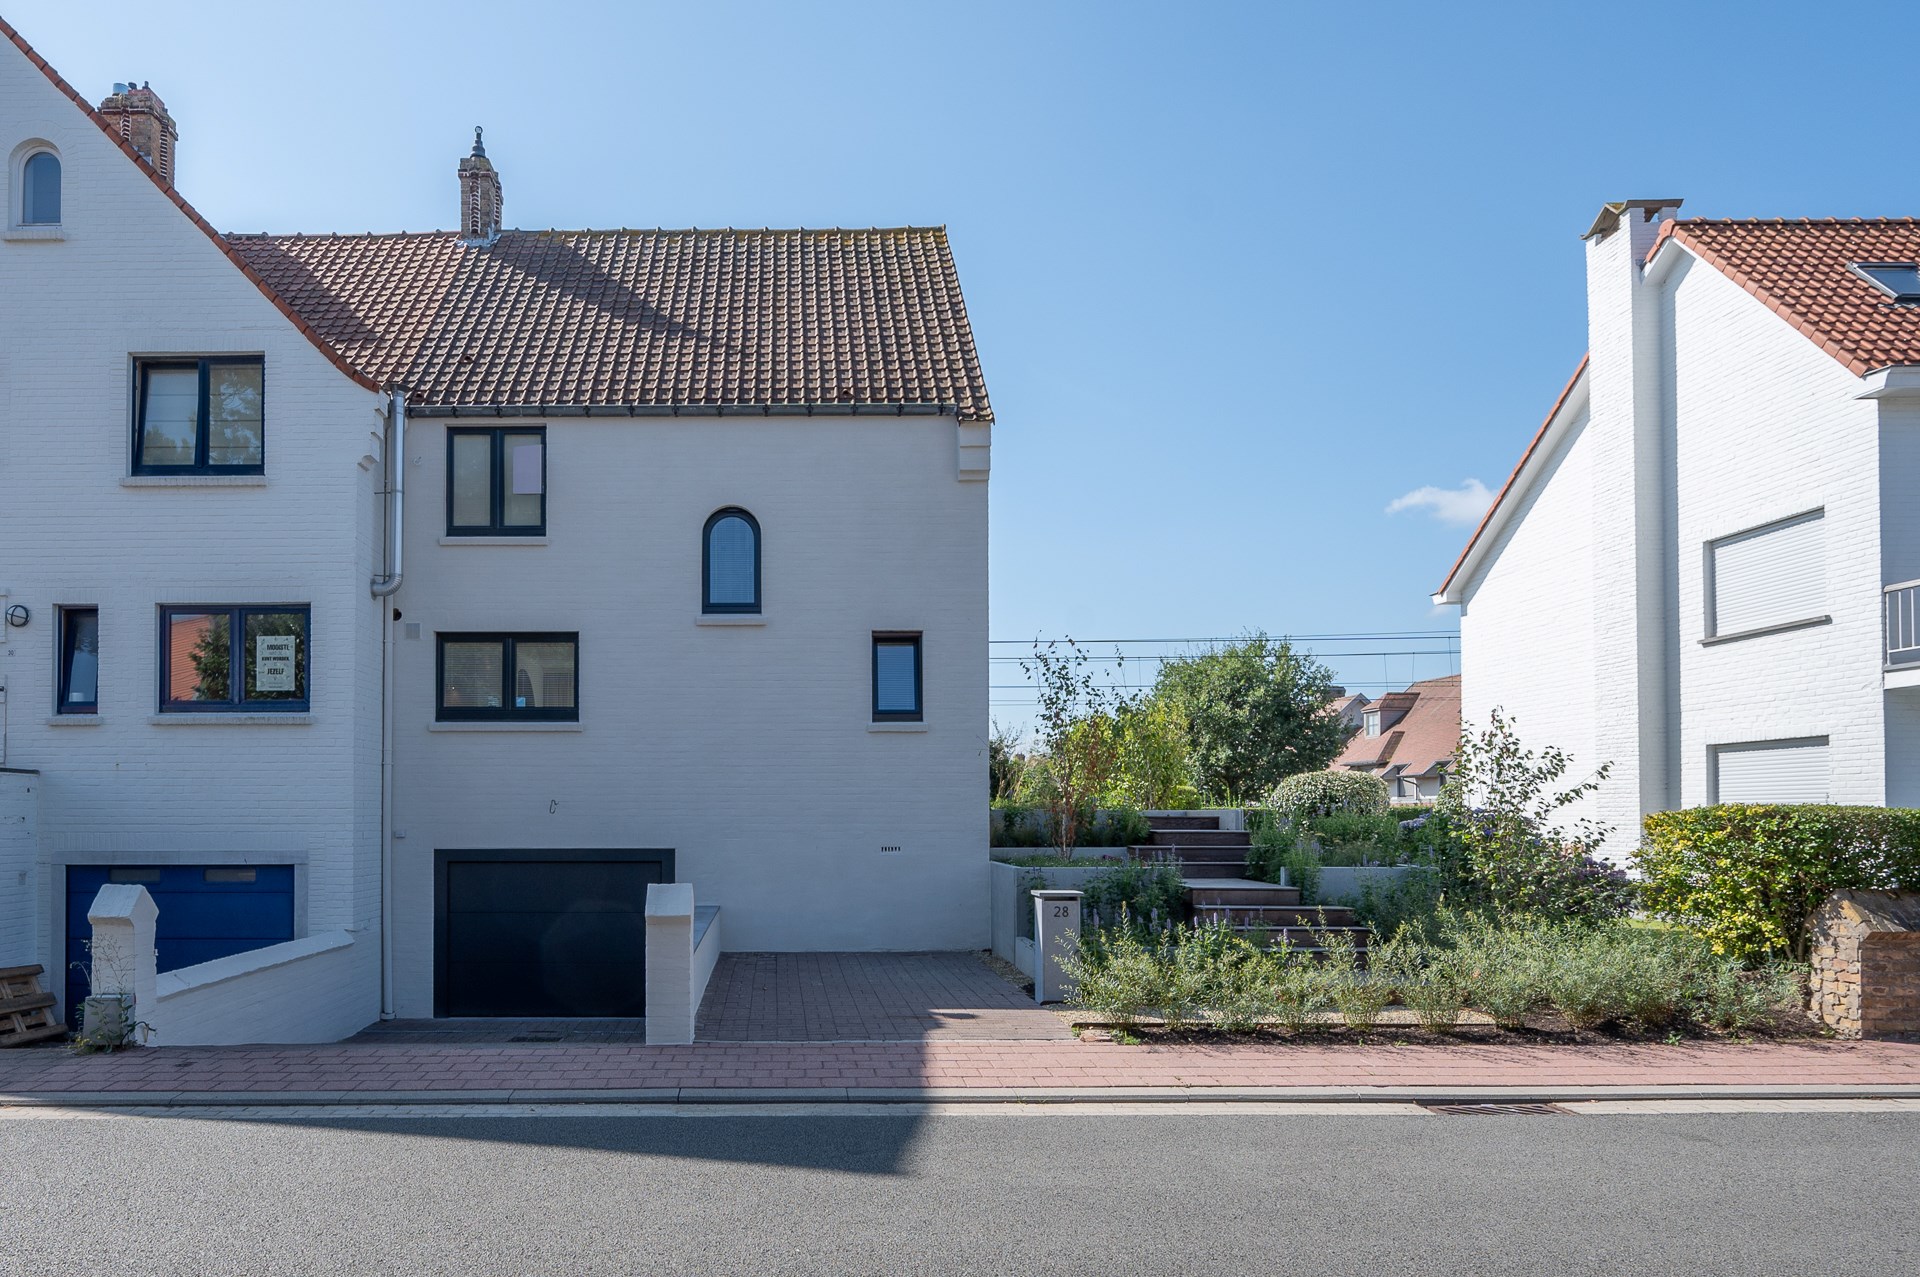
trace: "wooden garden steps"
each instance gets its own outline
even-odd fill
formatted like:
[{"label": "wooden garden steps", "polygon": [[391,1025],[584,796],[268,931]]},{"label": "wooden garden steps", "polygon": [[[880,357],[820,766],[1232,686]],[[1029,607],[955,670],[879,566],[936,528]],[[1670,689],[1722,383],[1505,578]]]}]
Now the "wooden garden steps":
[{"label": "wooden garden steps", "polygon": [[29,1042],[65,1036],[67,1026],[54,1018],[52,1009],[56,1001],[54,994],[40,990],[39,978],[45,968],[37,965],[0,968],[0,1047],[21,1045]]}]

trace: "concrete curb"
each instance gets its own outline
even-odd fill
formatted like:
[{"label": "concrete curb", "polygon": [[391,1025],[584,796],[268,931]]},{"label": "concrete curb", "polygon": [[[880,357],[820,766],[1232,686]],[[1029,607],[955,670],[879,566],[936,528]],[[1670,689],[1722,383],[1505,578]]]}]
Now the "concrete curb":
[{"label": "concrete curb", "polygon": [[822,1104],[1021,1103],[1063,1105],[1078,1103],[1411,1103],[1559,1103],[1592,1100],[1789,1100],[1920,1099],[1920,1085],[1628,1085],[1577,1086],[1185,1087],[1068,1087],[882,1088],[848,1087],[740,1088],[700,1087],[590,1090],[534,1089],[504,1090],[31,1092],[0,1093],[0,1107],[122,1108],[270,1107],[542,1104],[558,1107],[582,1104]]}]

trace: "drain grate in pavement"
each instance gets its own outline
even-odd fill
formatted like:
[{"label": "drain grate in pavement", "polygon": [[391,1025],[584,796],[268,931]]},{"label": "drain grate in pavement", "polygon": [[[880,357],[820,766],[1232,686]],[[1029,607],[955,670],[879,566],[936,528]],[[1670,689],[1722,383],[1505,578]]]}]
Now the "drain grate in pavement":
[{"label": "drain grate in pavement", "polygon": [[1569,1110],[1553,1103],[1422,1103],[1421,1107],[1432,1113],[1450,1115],[1500,1115],[1545,1116],[1569,1115]]},{"label": "drain grate in pavement", "polygon": [[536,1032],[511,1036],[508,1040],[511,1043],[559,1043],[563,1041],[564,1035],[558,1032]]}]

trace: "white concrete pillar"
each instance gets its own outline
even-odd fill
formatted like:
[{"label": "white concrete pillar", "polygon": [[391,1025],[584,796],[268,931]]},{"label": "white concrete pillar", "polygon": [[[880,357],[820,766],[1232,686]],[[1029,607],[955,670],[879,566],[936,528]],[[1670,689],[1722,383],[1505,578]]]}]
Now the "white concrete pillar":
[{"label": "white concrete pillar", "polygon": [[1077,952],[1083,892],[1063,889],[1036,889],[1031,892],[1035,907],[1034,988],[1036,1002],[1043,1004],[1064,1001],[1073,989],[1060,960]]},{"label": "white concrete pillar", "polygon": [[646,1040],[648,1044],[688,1044],[694,1040],[695,1019],[698,1008],[693,967],[694,894],[690,883],[658,883],[649,885],[645,910],[645,940]]},{"label": "white concrete pillar", "polygon": [[154,1023],[157,1017],[155,935],[157,906],[143,885],[110,883],[101,887],[87,913],[92,932],[89,965],[93,995],[129,994],[133,1002],[132,1019]]}]

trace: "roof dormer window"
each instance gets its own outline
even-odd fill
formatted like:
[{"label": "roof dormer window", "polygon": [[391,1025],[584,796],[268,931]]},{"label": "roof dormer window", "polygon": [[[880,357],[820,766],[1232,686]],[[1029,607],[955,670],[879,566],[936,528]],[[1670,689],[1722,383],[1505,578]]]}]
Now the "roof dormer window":
[{"label": "roof dormer window", "polygon": [[1920,303],[1920,263],[1863,262],[1852,264],[1852,269],[1887,294],[1897,303]]},{"label": "roof dormer window", "polygon": [[1369,737],[1378,737],[1381,732],[1381,716],[1379,710],[1367,710],[1363,716],[1365,734]]}]

